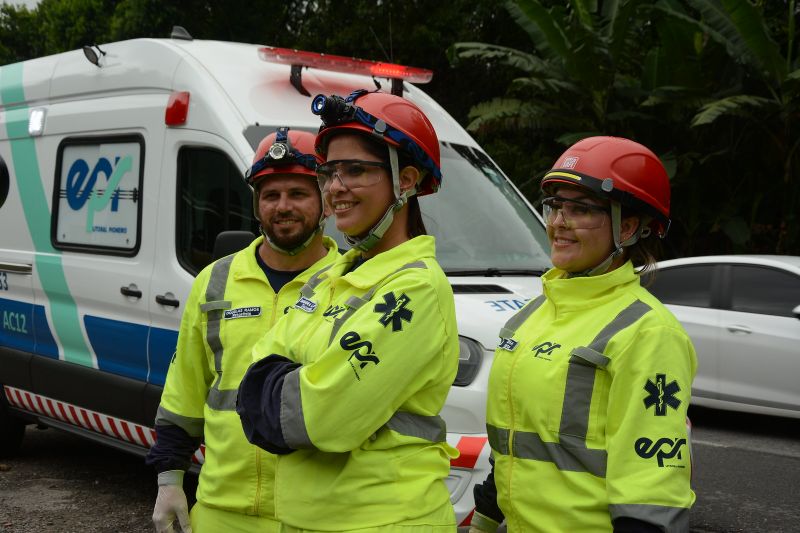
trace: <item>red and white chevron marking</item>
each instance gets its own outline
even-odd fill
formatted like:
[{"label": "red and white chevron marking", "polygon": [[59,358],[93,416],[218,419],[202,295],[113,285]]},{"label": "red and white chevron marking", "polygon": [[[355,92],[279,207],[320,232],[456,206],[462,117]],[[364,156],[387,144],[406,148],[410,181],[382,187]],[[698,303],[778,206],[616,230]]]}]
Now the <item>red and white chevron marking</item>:
[{"label": "red and white chevron marking", "polygon": [[[17,408],[46,417],[58,420],[74,426],[119,440],[128,442],[148,449],[155,443],[156,437],[155,431],[151,428],[113,417],[64,402],[9,386],[4,386],[5,395],[10,405]],[[204,461],[204,445],[193,454],[193,460],[201,465]]]}]

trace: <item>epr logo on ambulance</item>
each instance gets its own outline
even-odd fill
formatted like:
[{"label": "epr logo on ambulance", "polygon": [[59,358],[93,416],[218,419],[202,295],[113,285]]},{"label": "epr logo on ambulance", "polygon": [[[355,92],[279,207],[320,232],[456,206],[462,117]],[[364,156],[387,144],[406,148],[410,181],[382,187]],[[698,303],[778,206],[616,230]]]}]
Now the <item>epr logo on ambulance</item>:
[{"label": "epr logo on ambulance", "polygon": [[59,242],[129,249],[135,247],[138,216],[138,207],[140,195],[140,162],[141,146],[139,142],[104,142],[96,144],[83,143],[65,146],[61,154],[61,169],[58,211],[58,226],[57,233]]}]

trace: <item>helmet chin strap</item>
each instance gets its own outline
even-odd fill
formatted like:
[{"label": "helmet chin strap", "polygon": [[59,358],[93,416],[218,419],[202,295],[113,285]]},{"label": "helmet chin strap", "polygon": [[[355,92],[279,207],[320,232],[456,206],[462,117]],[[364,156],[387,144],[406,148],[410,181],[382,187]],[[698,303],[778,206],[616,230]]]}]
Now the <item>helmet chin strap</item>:
[{"label": "helmet chin strap", "polygon": [[615,259],[624,253],[624,248],[633,245],[643,236],[645,237],[649,235],[649,227],[646,233],[642,232],[646,226],[645,221],[641,219],[637,230],[628,238],[620,243],[621,233],[621,207],[618,201],[611,201],[611,214],[612,232],[614,244],[614,250],[606,259],[596,266],[578,273],[573,273],[568,277],[585,277],[601,275],[606,273]]},{"label": "helmet chin strap", "polygon": [[360,250],[366,252],[373,248],[381,239],[392,223],[394,218],[394,214],[401,209],[416,192],[416,187],[403,192],[401,192],[399,177],[400,177],[399,166],[397,151],[393,146],[389,145],[389,155],[395,201],[387,210],[381,218],[369,231],[364,237],[358,238],[350,236],[345,234],[345,239],[350,246]]}]

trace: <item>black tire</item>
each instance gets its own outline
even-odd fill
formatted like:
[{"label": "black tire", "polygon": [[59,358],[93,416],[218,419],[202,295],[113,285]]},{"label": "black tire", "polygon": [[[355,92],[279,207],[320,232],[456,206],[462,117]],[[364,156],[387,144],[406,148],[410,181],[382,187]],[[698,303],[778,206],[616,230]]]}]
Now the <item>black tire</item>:
[{"label": "black tire", "polygon": [[4,398],[0,398],[0,458],[10,457],[16,454],[20,449],[24,436],[26,423],[22,420],[9,414],[7,406]]}]

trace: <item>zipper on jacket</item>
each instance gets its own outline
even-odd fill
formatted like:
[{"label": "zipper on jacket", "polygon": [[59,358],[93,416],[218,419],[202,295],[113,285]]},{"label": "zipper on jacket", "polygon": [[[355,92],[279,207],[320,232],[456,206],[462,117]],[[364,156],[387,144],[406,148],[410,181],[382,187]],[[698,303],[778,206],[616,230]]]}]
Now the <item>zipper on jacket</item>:
[{"label": "zipper on jacket", "polygon": [[[508,476],[508,487],[509,501],[512,501],[511,488],[515,461],[514,456],[514,438],[516,425],[515,420],[514,403],[512,393],[512,386],[514,369],[523,351],[518,349],[515,354],[512,352],[514,358],[509,369],[508,376],[507,394],[509,399],[510,419],[508,438],[509,469]],[[513,504],[510,510],[513,515],[515,511]]]}]

